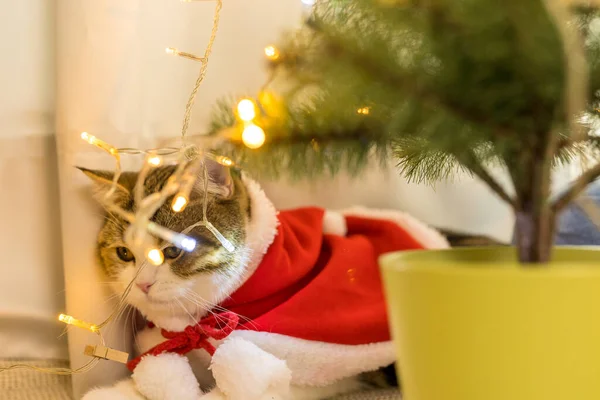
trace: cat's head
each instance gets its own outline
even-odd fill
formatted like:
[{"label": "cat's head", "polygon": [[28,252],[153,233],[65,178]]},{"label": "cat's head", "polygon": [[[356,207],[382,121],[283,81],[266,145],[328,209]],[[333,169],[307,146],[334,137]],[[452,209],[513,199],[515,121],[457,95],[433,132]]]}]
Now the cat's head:
[{"label": "cat's head", "polygon": [[[144,267],[137,277],[127,301],[139,310],[149,319],[166,328],[180,328],[181,323],[189,324],[192,318],[199,318],[230,294],[240,279],[248,260],[248,253],[246,244],[247,228],[250,220],[251,204],[248,193],[239,173],[208,159],[206,163],[210,179],[207,200],[207,218],[236,248],[230,253],[203,225],[195,228],[187,234],[198,242],[193,252],[184,252],[169,243],[156,239],[155,245],[163,250],[165,260],[163,265],[155,266],[147,262],[144,254],[138,254],[125,243],[124,235],[129,223],[108,211],[103,225],[98,236],[97,249],[98,258],[110,281],[113,289],[120,294],[133,279],[139,267],[144,263]],[[180,232],[203,219],[204,188],[200,178],[191,193],[189,204],[183,212],[176,213],[171,210],[171,199],[167,200],[152,217],[152,221],[173,231]],[[121,174],[116,191],[111,197],[123,209],[134,213],[136,206],[134,195],[139,174],[131,172]],[[162,189],[177,167],[170,166],[152,169],[144,183],[144,192],[146,196]],[[98,198],[102,199],[111,187],[113,176],[111,172],[92,170],[80,168],[94,182]]]}]

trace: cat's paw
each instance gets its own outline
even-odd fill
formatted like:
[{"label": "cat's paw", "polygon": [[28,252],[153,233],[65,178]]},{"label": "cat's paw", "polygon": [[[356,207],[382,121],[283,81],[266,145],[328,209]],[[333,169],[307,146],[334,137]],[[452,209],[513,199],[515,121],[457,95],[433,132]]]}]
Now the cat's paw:
[{"label": "cat's paw", "polygon": [[83,396],[82,400],[146,400],[136,389],[134,382],[130,379],[127,379],[116,384],[115,386],[106,388],[99,388],[93,389]]},{"label": "cat's paw", "polygon": [[176,354],[170,353],[166,353],[156,356],[145,356],[137,366],[132,377],[135,382],[138,391],[144,395],[148,400],[196,400],[200,397],[201,393],[198,382],[186,357]]},{"label": "cat's paw", "polygon": [[291,372],[284,361],[263,350],[254,344],[244,339],[232,336],[219,346],[212,359],[211,368],[219,391],[225,394],[226,398],[232,400],[247,400],[286,399],[289,393],[291,378]]}]

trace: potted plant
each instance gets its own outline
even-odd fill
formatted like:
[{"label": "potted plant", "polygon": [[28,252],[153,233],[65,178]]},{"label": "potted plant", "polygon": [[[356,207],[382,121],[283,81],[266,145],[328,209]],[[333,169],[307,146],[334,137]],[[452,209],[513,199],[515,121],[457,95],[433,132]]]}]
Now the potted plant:
[{"label": "potted plant", "polygon": [[[600,174],[600,164],[592,164],[565,190],[554,197],[550,192],[553,166],[586,154],[599,143],[593,132],[600,89],[600,25],[595,7],[548,0],[353,0],[319,2],[303,28],[266,52],[274,77],[285,74],[288,89],[285,93],[286,115],[270,125],[264,147],[242,153],[246,165],[278,168],[304,175],[360,168],[372,153],[384,158],[393,153],[403,174],[417,183],[445,179],[460,169],[477,177],[514,210],[516,247],[468,249],[392,254],[381,259],[393,331],[399,355],[398,369],[406,400],[518,400],[599,399],[600,393],[600,253],[594,249],[554,248],[553,243],[557,215]],[[514,187],[504,188],[488,170],[489,165],[503,166]],[[213,125],[215,131],[235,121],[220,112]],[[243,146],[219,149],[239,153]],[[268,109],[262,117],[269,120]]]}]

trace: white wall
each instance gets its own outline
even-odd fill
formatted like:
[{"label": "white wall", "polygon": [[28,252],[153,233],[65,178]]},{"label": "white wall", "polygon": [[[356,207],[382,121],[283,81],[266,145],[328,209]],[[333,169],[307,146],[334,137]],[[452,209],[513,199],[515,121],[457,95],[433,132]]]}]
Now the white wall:
[{"label": "white wall", "polygon": [[[10,336],[4,328],[0,334],[0,356],[59,356],[66,343],[56,341],[56,332],[62,329],[56,321],[56,314],[64,308],[57,170],[54,130],[54,2],[50,0],[0,0],[0,129],[0,253],[2,257],[0,264],[0,323],[10,323]],[[28,328],[19,331],[16,327],[24,317],[40,321],[52,321],[52,324],[42,323],[47,328],[42,332],[33,332],[31,322],[23,324]],[[37,347],[15,345],[25,343],[28,335],[47,342],[52,349],[41,345]]]}]

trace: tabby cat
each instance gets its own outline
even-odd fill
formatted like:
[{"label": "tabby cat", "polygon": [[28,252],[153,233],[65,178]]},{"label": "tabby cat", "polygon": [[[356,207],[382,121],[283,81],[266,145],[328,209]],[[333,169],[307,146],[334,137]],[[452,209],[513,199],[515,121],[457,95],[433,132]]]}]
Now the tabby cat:
[{"label": "tabby cat", "polygon": [[[187,326],[195,324],[210,312],[221,310],[220,305],[247,280],[261,260],[277,232],[278,214],[257,183],[237,170],[228,168],[210,160],[206,160],[209,178],[207,204],[207,218],[236,247],[233,252],[227,251],[209,230],[200,225],[189,233],[199,244],[193,252],[184,252],[171,244],[160,241],[155,243],[163,249],[165,264],[158,267],[145,262],[144,256],[127,247],[123,237],[129,223],[110,212],[98,235],[97,252],[99,262],[108,277],[115,292],[122,293],[134,277],[139,267],[145,263],[127,300],[135,308],[149,321],[169,331],[182,331]],[[284,398],[301,399],[320,399],[373,386],[384,386],[395,380],[393,370],[385,367],[394,361],[392,347],[386,344],[382,350],[391,355],[386,364],[374,364],[371,368],[366,360],[363,366],[356,360],[356,375],[336,380],[335,384],[311,386],[302,381],[303,372],[294,370],[294,362],[286,359],[291,368],[292,390]],[[173,213],[169,200],[154,214],[153,222],[179,233],[203,218],[204,185],[200,178],[183,213]],[[85,396],[85,400],[161,398],[159,394],[140,394],[140,384],[128,379],[112,388],[94,389]],[[202,393],[214,393],[215,379],[209,368],[211,359],[205,351],[195,350],[187,355],[202,392],[177,399],[203,397]],[[137,206],[132,195],[137,181],[137,173],[127,172],[120,177],[117,189],[112,198],[121,208],[134,212]],[[175,170],[173,165],[152,169],[144,183],[144,191],[147,196],[161,189]],[[80,168],[94,182],[98,199],[102,200],[112,184],[113,173]],[[164,340],[159,329],[145,329],[139,333],[136,341],[141,354]],[[381,367],[382,374],[366,372]],[[322,363],[313,367],[321,371],[324,367]],[[326,212],[324,224],[331,220]],[[309,376],[317,376],[314,371],[310,371]],[[247,400],[243,393],[239,400]]]}]

